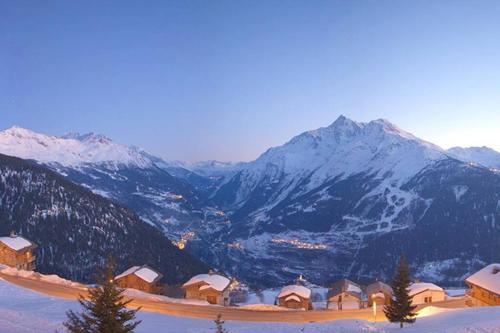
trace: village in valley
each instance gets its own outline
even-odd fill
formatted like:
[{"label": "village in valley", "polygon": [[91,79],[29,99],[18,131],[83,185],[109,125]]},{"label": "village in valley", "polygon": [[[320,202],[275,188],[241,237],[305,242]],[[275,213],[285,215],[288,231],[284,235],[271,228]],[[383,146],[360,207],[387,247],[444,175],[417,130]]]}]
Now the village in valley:
[{"label": "village in valley", "polygon": [[[211,270],[205,274],[195,275],[183,284],[177,292],[177,298],[160,296],[167,294],[168,286],[162,283],[163,274],[146,263],[128,268],[114,277],[116,285],[129,291],[128,295],[133,295],[141,297],[157,295],[164,304],[185,302],[193,307],[200,306],[212,306],[219,308],[253,310],[258,312],[293,311],[301,311],[320,312],[324,314],[335,313],[334,319],[342,319],[342,313],[347,313],[346,318],[358,317],[369,319],[372,312],[375,320],[385,320],[382,309],[393,301],[393,292],[390,281],[374,281],[366,285],[362,285],[345,278],[323,287],[312,285],[301,274],[293,283],[284,286],[279,290],[253,291],[235,279],[218,272]],[[412,304],[420,310],[428,306],[447,308],[458,308],[496,306],[500,306],[500,264],[492,263],[467,277],[464,281],[468,289],[447,289],[429,281],[412,281],[407,290]],[[36,270],[36,253],[37,245],[13,231],[9,236],[0,237],[0,274],[4,277],[11,275],[37,280],[44,280],[44,275],[32,272]],[[268,304],[262,302],[253,304],[248,301],[258,301],[256,294],[260,294],[261,301],[267,297]],[[49,284],[67,280],[60,279],[49,279]],[[187,310],[185,316],[196,316]],[[251,293],[255,297],[248,297]],[[72,282],[68,285],[78,284]]]},{"label": "village in valley", "polygon": [[500,0],[250,0],[72,1],[0,0],[0,329],[4,333],[500,333]]}]

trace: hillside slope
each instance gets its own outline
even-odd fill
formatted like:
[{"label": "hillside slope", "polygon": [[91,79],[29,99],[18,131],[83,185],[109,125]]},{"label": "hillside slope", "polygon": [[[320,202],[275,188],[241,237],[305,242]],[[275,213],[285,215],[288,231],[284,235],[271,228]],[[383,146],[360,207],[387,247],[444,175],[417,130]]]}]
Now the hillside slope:
[{"label": "hillside slope", "polygon": [[[134,210],[141,219],[159,228],[171,239],[176,241],[194,233],[194,238],[199,239],[219,228],[218,224],[222,219],[216,215],[217,210],[206,204],[203,195],[203,189],[211,185],[208,178],[200,176],[180,166],[175,166],[137,147],[120,144],[103,135],[91,133],[84,134],[72,133],[61,136],[54,136],[36,132],[16,126],[0,131],[0,153],[25,159],[34,160],[72,181],[85,187],[98,194],[116,201]],[[183,178],[189,179],[190,183]]]},{"label": "hillside slope", "polygon": [[184,281],[193,274],[206,271],[208,267],[197,259],[173,246],[170,240],[156,228],[142,221],[130,210],[69,181],[52,171],[24,160],[0,154],[0,234],[7,234],[13,229],[38,244],[37,257],[37,265],[40,272],[57,274],[70,279],[87,282],[92,281],[92,275],[97,265],[102,264],[108,254],[113,254],[119,269],[124,269],[132,265],[148,264],[165,274],[165,281],[178,283]]},{"label": "hillside slope", "polygon": [[[459,284],[463,276],[489,262],[500,260],[500,175],[494,170],[454,159],[440,147],[416,137],[383,119],[360,123],[341,116],[330,126],[300,134],[281,146],[270,149],[254,161],[240,165],[238,171],[217,190],[212,198],[228,211],[231,222],[218,239],[227,243],[219,247],[213,258],[230,258],[218,263],[230,270],[235,270],[259,283],[283,283],[302,273],[315,283],[324,283],[343,277],[364,280],[376,278],[389,279],[401,252],[407,255],[417,276],[444,284]],[[257,276],[253,274],[256,270],[263,273]]]}]

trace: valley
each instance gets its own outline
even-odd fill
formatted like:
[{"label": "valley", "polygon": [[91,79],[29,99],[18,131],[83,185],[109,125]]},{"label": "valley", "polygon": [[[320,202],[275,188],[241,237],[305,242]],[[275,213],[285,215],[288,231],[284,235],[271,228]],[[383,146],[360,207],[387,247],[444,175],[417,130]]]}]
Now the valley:
[{"label": "valley", "polygon": [[255,287],[273,287],[292,280],[302,273],[314,283],[323,284],[344,277],[366,282],[374,278],[389,279],[399,254],[404,253],[408,256],[414,276],[448,285],[460,285],[464,276],[487,263],[499,261],[500,217],[500,175],[496,169],[500,154],[487,149],[453,149],[448,151],[412,135],[386,120],[377,120],[362,124],[342,116],[329,126],[300,134],[282,146],[271,148],[253,162],[225,163],[214,162],[194,163],[171,162],[146,152],[139,148],[121,145],[101,135],[91,134],[73,134],[60,137],[49,136],[16,127],[0,132],[0,152],[31,160],[96,193],[131,208],[144,221],[162,231],[175,246],[198,257],[207,263]]}]

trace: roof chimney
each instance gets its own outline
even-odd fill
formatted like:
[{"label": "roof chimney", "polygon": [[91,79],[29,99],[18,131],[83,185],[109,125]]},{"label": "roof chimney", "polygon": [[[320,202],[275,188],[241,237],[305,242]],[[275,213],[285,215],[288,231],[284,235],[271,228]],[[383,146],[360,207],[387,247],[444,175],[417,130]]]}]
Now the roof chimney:
[{"label": "roof chimney", "polygon": [[16,238],[17,236],[16,232],[13,230],[10,232],[10,237],[12,238]]}]

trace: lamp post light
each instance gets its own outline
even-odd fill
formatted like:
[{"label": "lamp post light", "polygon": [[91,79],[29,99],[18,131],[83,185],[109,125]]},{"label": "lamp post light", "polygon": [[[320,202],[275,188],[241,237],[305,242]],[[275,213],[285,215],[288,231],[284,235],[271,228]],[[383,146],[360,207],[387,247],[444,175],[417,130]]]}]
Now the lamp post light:
[{"label": "lamp post light", "polygon": [[377,308],[377,304],[374,296],[375,296],[373,293],[372,298],[372,302],[373,312],[374,318],[374,322],[376,322],[376,316]]}]

